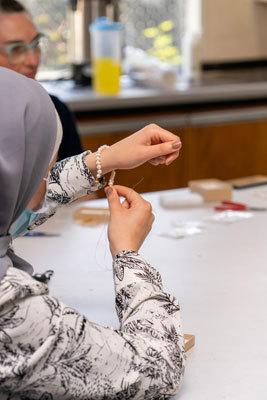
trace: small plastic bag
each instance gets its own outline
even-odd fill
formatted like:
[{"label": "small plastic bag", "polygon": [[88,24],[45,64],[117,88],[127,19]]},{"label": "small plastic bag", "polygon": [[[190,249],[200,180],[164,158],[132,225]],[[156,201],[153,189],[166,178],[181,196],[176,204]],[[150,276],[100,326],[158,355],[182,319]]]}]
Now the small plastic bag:
[{"label": "small plastic bag", "polygon": [[213,222],[215,222],[223,224],[232,224],[232,223],[251,218],[253,215],[253,213],[245,211],[239,211],[227,210],[225,211],[219,212],[210,217],[207,218],[206,221]]},{"label": "small plastic bag", "polygon": [[173,227],[171,227],[169,231],[165,231],[158,234],[161,236],[176,239],[180,239],[197,234],[198,234],[202,233],[204,226],[204,224],[200,222],[196,221],[191,221],[185,222],[181,221],[178,221],[173,223]]}]

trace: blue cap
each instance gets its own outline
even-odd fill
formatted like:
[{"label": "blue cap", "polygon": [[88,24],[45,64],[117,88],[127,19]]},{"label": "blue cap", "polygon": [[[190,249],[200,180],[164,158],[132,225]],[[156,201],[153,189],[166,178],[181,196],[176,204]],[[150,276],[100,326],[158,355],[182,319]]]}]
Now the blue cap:
[{"label": "blue cap", "polygon": [[122,24],[118,22],[114,22],[110,21],[107,17],[99,17],[90,25],[90,29],[101,30],[117,30],[115,31],[123,30],[124,28]]}]

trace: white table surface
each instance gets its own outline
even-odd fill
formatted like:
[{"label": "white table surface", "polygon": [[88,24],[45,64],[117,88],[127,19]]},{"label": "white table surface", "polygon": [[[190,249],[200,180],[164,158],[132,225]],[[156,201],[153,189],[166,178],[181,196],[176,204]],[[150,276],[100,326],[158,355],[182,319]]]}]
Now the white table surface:
[{"label": "white table surface", "polygon": [[[215,215],[212,205],[174,210],[166,210],[159,205],[159,197],[163,195],[187,196],[188,190],[182,189],[166,192],[148,193],[143,196],[152,203],[156,219],[151,232],[140,252],[143,257],[160,271],[166,291],[177,297],[180,303],[185,333],[193,333],[196,337],[195,347],[188,352],[188,359],[183,386],[175,398],[182,400],[267,400],[267,212],[254,212],[251,218],[230,224],[207,222],[206,218]],[[51,294],[78,310],[92,320],[103,325],[119,326],[114,307],[114,297],[111,264],[105,225],[90,227],[80,226],[73,221],[73,210],[82,206],[107,206],[106,200],[95,200],[62,208],[57,215],[40,228],[40,231],[60,233],[59,237],[39,237],[19,238],[14,243],[17,254],[25,258],[33,264],[36,272],[42,272],[51,267],[55,272],[50,283]],[[205,225],[202,233],[181,239],[173,239],[160,236],[160,232],[171,230],[174,221],[202,221]],[[254,205],[267,205],[267,186],[262,186],[257,188],[235,192],[234,199]]]}]

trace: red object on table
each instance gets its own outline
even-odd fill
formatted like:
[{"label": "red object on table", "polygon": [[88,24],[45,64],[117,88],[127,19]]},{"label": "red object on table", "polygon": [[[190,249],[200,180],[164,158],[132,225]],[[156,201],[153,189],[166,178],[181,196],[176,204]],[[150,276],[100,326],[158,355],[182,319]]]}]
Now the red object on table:
[{"label": "red object on table", "polygon": [[240,211],[250,210],[257,211],[266,211],[267,209],[264,207],[250,207],[244,204],[230,201],[222,201],[220,206],[216,206],[213,208],[217,211],[223,211],[227,210]]}]

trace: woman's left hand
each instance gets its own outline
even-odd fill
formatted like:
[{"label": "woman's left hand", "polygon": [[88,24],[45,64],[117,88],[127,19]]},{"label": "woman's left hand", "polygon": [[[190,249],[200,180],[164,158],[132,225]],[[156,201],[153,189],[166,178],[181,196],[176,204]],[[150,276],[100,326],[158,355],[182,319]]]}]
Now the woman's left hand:
[{"label": "woman's left hand", "polygon": [[148,161],[152,164],[155,165],[163,164],[168,165],[178,157],[182,145],[179,137],[164,129],[154,124],[150,124],[137,132],[111,146],[109,149],[104,149],[101,154],[101,161],[103,173],[116,169],[131,169],[139,166]]}]

